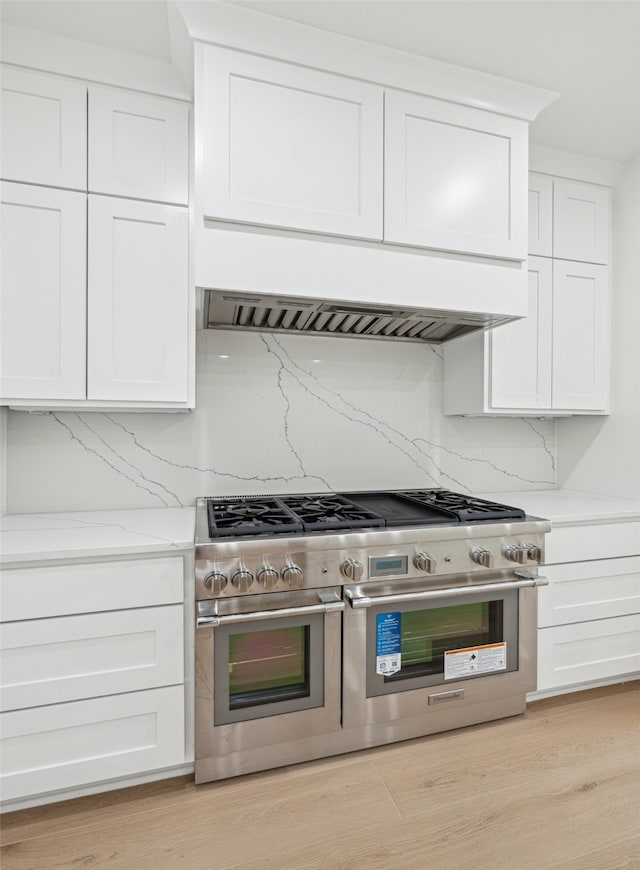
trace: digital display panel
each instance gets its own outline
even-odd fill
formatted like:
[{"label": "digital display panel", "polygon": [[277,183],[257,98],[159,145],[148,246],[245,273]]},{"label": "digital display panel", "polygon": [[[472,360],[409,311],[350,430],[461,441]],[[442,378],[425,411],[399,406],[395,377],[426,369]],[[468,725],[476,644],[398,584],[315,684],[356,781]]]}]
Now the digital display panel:
[{"label": "digital display panel", "polygon": [[369,557],[369,577],[373,578],[389,576],[408,575],[408,556],[388,556],[386,557]]}]

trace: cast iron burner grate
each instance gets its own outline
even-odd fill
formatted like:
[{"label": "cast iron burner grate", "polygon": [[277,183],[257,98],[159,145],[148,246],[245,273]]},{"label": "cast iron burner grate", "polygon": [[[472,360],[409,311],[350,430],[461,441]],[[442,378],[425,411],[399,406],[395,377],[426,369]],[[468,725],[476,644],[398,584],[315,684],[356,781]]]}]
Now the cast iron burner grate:
[{"label": "cast iron burner grate", "polygon": [[382,517],[351,501],[339,495],[332,494],[328,496],[315,495],[306,496],[283,497],[282,501],[302,522],[305,532],[336,530],[347,530],[359,528],[379,528],[385,526],[385,521]]},{"label": "cast iron burner grate", "polygon": [[412,490],[399,492],[398,495],[412,500],[417,503],[447,510],[454,514],[461,523],[467,522],[492,521],[514,519],[524,519],[526,515],[522,509],[441,489],[432,489],[428,490]]},{"label": "cast iron burner grate", "polygon": [[211,538],[244,536],[279,533],[301,533],[303,529],[302,522],[278,499],[270,498],[237,499],[219,500],[208,499],[207,504],[209,534]]}]

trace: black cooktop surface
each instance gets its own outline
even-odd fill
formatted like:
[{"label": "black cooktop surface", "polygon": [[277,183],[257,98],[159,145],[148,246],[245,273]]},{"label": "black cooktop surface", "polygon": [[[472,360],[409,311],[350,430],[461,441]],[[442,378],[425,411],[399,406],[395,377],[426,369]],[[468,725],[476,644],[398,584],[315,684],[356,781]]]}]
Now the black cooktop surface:
[{"label": "black cooktop surface", "polygon": [[398,491],[376,491],[225,498],[207,498],[207,511],[210,538],[230,538],[250,536],[297,535],[328,532],[430,525],[451,525],[471,523],[523,520],[526,513],[521,509],[442,489],[417,489]]}]

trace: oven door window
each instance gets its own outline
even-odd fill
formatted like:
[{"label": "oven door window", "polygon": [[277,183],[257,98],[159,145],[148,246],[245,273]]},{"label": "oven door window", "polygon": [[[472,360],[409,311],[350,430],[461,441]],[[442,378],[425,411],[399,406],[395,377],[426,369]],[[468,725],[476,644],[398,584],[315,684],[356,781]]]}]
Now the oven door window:
[{"label": "oven door window", "polygon": [[291,617],[221,626],[214,629],[214,721],[216,725],[255,719],[323,706],[324,692],[323,614],[310,614],[303,619]]},{"label": "oven door window", "polygon": [[[508,590],[502,595],[483,596],[463,603],[452,603],[456,600],[445,598],[427,607],[418,603],[408,603],[369,609],[367,631],[367,695],[372,696],[445,683],[449,677],[445,672],[445,656],[459,650],[468,650],[472,663],[491,656],[493,650],[497,662],[495,673],[518,670],[518,590]],[[380,619],[388,618],[396,628],[396,647],[400,653],[400,668],[391,674],[379,673],[379,643]],[[458,679],[477,679],[491,674],[482,666],[475,674],[472,667],[465,667],[461,655],[456,663],[460,672]],[[501,654],[507,659],[503,664],[499,660]],[[455,668],[450,665],[449,670],[455,672]]]}]

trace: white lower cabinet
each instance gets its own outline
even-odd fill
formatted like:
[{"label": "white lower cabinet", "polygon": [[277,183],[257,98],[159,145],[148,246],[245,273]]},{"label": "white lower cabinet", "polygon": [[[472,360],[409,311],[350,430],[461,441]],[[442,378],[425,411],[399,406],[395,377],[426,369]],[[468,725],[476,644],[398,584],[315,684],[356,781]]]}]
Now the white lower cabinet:
[{"label": "white lower cabinet", "polygon": [[184,691],[182,685],[11,712],[0,714],[2,740],[2,778],[0,783],[2,801],[8,801],[43,793],[76,787],[179,764],[184,761]]},{"label": "white lower cabinet", "polygon": [[547,563],[540,570],[549,580],[549,585],[539,589],[538,606],[538,691],[547,694],[584,688],[595,682],[631,678],[640,670],[640,526],[633,522],[559,528],[552,530],[546,549]]},{"label": "white lower cabinet", "polygon": [[8,568],[3,572],[0,677],[0,797],[4,806],[19,801],[34,803],[71,796],[64,791],[75,789],[101,790],[100,782],[148,775],[185,763],[187,742],[185,729],[184,560],[176,555],[137,559],[133,558]]}]

